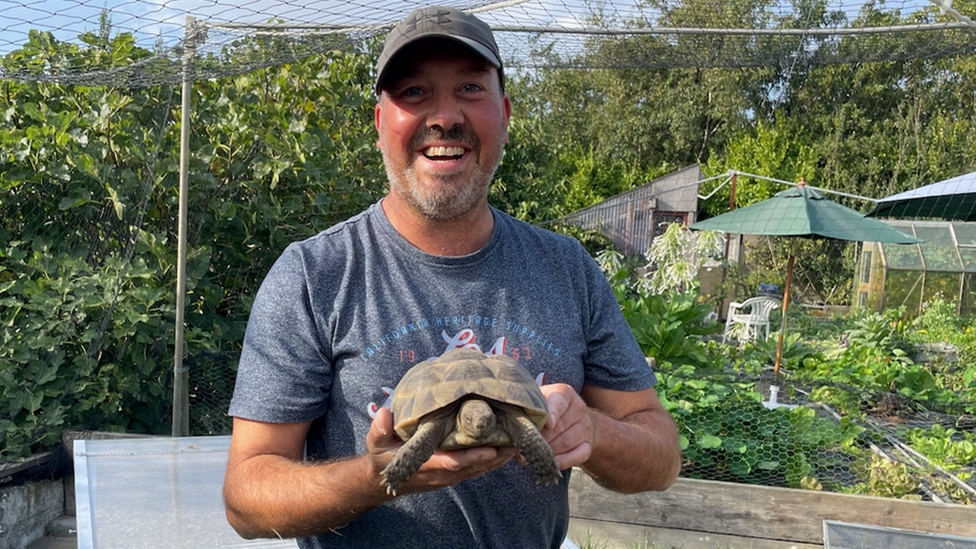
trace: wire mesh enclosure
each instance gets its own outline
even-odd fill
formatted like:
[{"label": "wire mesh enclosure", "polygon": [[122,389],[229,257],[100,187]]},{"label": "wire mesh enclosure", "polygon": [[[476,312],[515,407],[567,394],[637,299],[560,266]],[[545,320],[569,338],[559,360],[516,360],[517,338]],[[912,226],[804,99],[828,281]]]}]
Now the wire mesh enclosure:
[{"label": "wire mesh enclosure", "polygon": [[[445,1],[446,5],[477,12],[494,28],[508,68],[532,70],[541,67],[605,68],[731,67],[777,67],[785,69],[821,64],[942,57],[973,53],[976,24],[950,2],[891,1],[884,4],[839,1],[807,4],[656,0],[644,3],[625,1],[592,3],[585,0],[550,2],[517,0],[500,2]],[[0,72],[2,78],[96,85],[143,86],[237,74],[285,63],[335,49],[362,50],[423,2],[373,3],[320,2],[312,4],[278,0],[258,4],[226,1],[195,5],[174,2],[144,3],[79,0],[1,0],[0,9],[6,15],[0,26],[0,53],[9,55]],[[110,28],[121,33],[114,39],[131,44],[127,55],[92,60],[80,55],[77,46],[94,42]],[[43,64],[17,62],[21,53],[60,44],[68,45]]]},{"label": "wire mesh enclosure", "polygon": [[[969,505],[976,501],[975,456],[960,454],[943,466],[914,449],[926,435],[948,446],[957,443],[968,449],[975,439],[970,426],[959,421],[959,411],[917,394],[912,396],[825,377],[813,379],[796,370],[774,376],[771,371],[758,372],[732,368],[721,372],[698,367],[664,365],[661,369],[662,384],[657,388],[678,422],[684,445],[682,477],[818,491],[859,494]],[[758,348],[775,349],[775,343],[749,345],[734,361],[750,361]],[[896,375],[897,385],[907,387],[909,382]],[[798,351],[794,343],[788,353]]]}]

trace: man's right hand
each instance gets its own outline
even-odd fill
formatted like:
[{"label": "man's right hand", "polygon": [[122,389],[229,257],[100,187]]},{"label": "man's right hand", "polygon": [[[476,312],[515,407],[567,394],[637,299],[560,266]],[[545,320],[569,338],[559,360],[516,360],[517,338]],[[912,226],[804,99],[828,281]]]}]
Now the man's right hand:
[{"label": "man's right hand", "polygon": [[[475,447],[466,449],[445,451],[439,450],[398,490],[398,494],[428,491],[443,487],[455,485],[463,480],[480,476],[502,466],[518,454],[514,447]],[[380,473],[392,459],[403,443],[393,429],[393,420],[391,412],[384,407],[377,412],[366,438],[367,452],[376,478],[380,479]]]}]

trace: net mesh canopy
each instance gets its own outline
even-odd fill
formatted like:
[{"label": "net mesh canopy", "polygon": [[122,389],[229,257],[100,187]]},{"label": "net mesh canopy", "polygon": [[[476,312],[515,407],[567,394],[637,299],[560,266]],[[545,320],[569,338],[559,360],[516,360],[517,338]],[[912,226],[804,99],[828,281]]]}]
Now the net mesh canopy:
[{"label": "net mesh canopy", "polygon": [[[819,64],[942,57],[973,53],[976,48],[976,26],[965,7],[954,8],[946,1],[896,0],[888,2],[797,2],[693,0],[606,1],[568,0],[557,1],[516,0],[503,2],[442,2],[458,9],[475,12],[493,27],[508,71],[558,67],[589,68],[794,67]],[[367,2],[270,0],[258,3],[239,0],[141,2],[116,0],[0,0],[0,53],[5,57],[0,78],[68,83],[140,87],[181,81],[185,77],[201,79],[238,74],[331,50],[366,49],[414,9],[428,4],[420,2]],[[109,41],[116,41],[111,54],[96,60],[73,53]],[[48,48],[52,53],[41,63],[25,53]]]}]

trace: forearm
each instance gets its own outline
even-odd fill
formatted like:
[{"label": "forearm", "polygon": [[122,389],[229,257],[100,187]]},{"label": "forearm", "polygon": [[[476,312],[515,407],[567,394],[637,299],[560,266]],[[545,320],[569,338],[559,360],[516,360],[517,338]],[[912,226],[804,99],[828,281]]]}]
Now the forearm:
[{"label": "forearm", "polygon": [[245,538],[270,537],[292,538],[309,536],[330,530],[338,530],[362,514],[392,499],[383,488],[368,458],[364,456],[322,463],[305,463],[274,455],[254,456],[238,464],[229,472],[225,482],[224,497],[229,523]]},{"label": "forearm", "polygon": [[673,421],[666,411],[659,409],[639,412],[618,420],[610,417],[598,410],[589,408],[594,432],[593,447],[589,458],[581,467],[604,487],[620,492],[633,493],[650,490],[665,490],[674,482],[680,470],[680,451],[677,430]]}]

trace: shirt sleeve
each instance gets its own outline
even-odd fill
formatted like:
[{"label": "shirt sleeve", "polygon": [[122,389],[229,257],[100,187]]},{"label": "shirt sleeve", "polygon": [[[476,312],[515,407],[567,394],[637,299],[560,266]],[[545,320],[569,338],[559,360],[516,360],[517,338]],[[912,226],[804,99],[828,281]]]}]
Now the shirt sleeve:
[{"label": "shirt sleeve", "polygon": [[325,414],[333,380],[330,345],[321,334],[327,333],[312,313],[306,267],[301,248],[294,244],[288,247],[269,272],[256,295],[246,330],[234,393],[228,415],[252,420],[277,423],[299,423],[313,420]]}]

